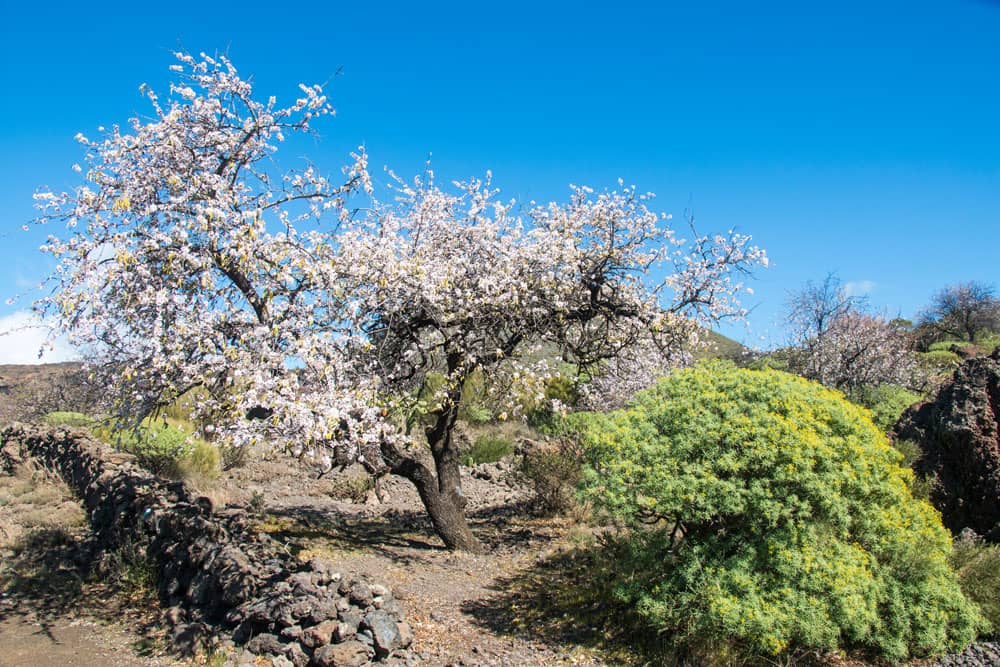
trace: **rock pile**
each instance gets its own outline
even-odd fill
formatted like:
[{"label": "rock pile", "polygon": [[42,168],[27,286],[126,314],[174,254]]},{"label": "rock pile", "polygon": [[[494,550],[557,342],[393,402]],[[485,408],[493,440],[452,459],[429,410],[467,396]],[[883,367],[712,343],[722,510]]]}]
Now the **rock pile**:
[{"label": "rock pile", "polygon": [[1000,542],[1000,347],[991,356],[967,359],[955,372],[951,381],[942,387],[932,401],[912,407],[904,413],[896,427],[896,437],[916,442],[922,450],[922,457],[915,467],[918,472],[928,476],[933,482],[931,500],[942,513],[943,522],[956,534],[967,527],[994,542]]},{"label": "rock pile", "polygon": [[80,431],[48,428],[15,423],[0,431],[6,459],[32,457],[61,476],[82,499],[100,551],[110,552],[127,543],[157,565],[160,597],[169,607],[167,615],[177,648],[190,651],[207,638],[221,634],[230,636],[224,643],[242,644],[252,653],[270,657],[273,665],[292,665],[296,667],[361,666],[374,661],[397,665],[414,663],[415,657],[408,649],[413,637],[397,601],[386,587],[356,578],[346,579],[326,561],[301,562],[279,549],[267,535],[252,532],[243,509],[214,510],[206,498],[195,498],[182,484],[165,482],[138,467],[130,455],[118,453]]},{"label": "rock pile", "polygon": [[968,647],[960,653],[944,656],[926,665],[926,667],[997,667],[1000,663],[1000,642],[977,642]]}]

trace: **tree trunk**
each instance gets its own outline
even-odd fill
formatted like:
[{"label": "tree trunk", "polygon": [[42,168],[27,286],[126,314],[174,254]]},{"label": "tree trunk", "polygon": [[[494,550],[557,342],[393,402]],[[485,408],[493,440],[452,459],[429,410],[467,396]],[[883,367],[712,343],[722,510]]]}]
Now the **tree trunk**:
[{"label": "tree trunk", "polygon": [[395,446],[383,445],[382,453],[392,472],[410,480],[415,486],[438,534],[449,549],[481,553],[485,549],[469,528],[464,513],[467,500],[462,490],[459,453],[452,436],[458,414],[464,378],[454,378],[463,361],[458,353],[450,353],[447,358],[448,372],[454,383],[443,408],[434,414],[434,422],[425,428],[425,433],[434,461],[434,472],[412,454],[399,451]]},{"label": "tree trunk", "polygon": [[382,445],[383,456],[393,473],[405,477],[413,483],[433,523],[435,531],[449,549],[483,553],[483,546],[468,527],[464,512],[467,501],[462,490],[460,471],[459,452],[452,438],[452,431],[457,415],[457,405],[438,414],[433,425],[425,429],[435,464],[435,472],[412,454],[401,452],[398,448]]},{"label": "tree trunk", "polygon": [[[439,474],[435,474],[431,469],[414,455],[400,451],[397,447],[384,444],[382,448],[383,456],[393,473],[406,478],[414,484],[437,533],[448,549],[482,553],[483,546],[470,530],[466,521],[464,513],[465,500],[459,485],[456,493],[443,493],[440,479],[452,479],[452,471],[444,470],[443,476],[438,463]],[[456,454],[454,476],[458,474],[458,463]]]}]

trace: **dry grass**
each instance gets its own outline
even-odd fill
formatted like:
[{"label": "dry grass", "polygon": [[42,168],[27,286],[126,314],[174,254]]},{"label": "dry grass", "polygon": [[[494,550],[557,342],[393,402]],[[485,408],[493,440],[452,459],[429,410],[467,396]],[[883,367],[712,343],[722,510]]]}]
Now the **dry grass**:
[{"label": "dry grass", "polygon": [[38,467],[25,464],[16,467],[11,474],[0,474],[0,548],[9,549],[19,541],[25,533],[36,529],[49,530],[68,530],[78,528],[86,522],[86,516],[66,485],[57,477]]}]

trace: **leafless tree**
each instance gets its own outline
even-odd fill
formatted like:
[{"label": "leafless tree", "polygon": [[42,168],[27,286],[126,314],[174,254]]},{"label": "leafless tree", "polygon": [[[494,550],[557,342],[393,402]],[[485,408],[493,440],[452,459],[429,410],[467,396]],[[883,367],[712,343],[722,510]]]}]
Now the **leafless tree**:
[{"label": "leafless tree", "polygon": [[977,280],[947,286],[933,296],[930,303],[920,315],[918,323],[928,325],[942,336],[951,337],[974,342],[981,333],[996,331],[1000,326],[1000,299],[997,299],[995,286]]}]

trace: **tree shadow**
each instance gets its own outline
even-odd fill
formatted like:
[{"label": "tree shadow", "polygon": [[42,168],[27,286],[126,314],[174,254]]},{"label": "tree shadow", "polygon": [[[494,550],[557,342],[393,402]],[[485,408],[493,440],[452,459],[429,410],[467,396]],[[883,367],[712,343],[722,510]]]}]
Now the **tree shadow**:
[{"label": "tree shadow", "polygon": [[[258,529],[284,544],[286,549],[296,556],[320,542],[327,549],[346,551],[364,550],[380,555],[403,566],[427,561],[428,557],[448,551],[434,531],[432,523],[424,510],[392,509],[369,515],[307,505],[295,505],[268,510],[258,525]],[[534,517],[532,505],[525,501],[476,509],[467,516],[470,527],[490,552],[503,552],[541,546],[554,538],[525,523],[526,518]]]},{"label": "tree shadow", "polygon": [[5,618],[12,603],[25,603],[41,618],[52,618],[80,604],[83,598],[86,567],[91,555],[84,540],[62,528],[46,528],[34,530],[22,536],[13,547],[14,556],[3,563],[3,569],[0,573],[0,584],[9,603],[0,609],[0,619]]}]

